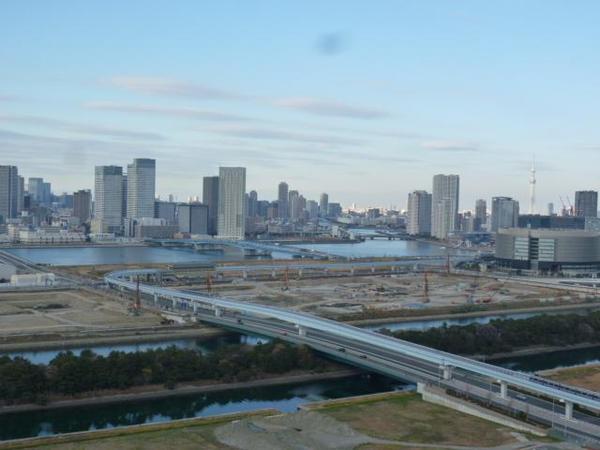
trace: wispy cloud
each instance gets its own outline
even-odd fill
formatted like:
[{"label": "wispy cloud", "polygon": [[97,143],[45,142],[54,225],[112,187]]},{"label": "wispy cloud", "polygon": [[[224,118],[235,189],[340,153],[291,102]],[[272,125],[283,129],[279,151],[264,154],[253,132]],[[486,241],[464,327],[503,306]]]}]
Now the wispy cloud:
[{"label": "wispy cloud", "polygon": [[427,150],[445,152],[477,152],[481,150],[480,146],[475,143],[463,141],[439,140],[433,141],[427,141],[420,144],[421,148]]},{"label": "wispy cloud", "polygon": [[103,101],[85,103],[83,106],[89,109],[110,111],[115,112],[167,116],[185,118],[197,120],[222,122],[235,121],[249,121],[254,120],[247,117],[215,111],[203,110],[190,107],[166,107],[154,105],[134,104],[127,104]]},{"label": "wispy cloud", "polygon": [[231,127],[223,127],[208,129],[207,131],[224,136],[247,139],[272,140],[322,144],[337,145],[347,145],[356,146],[364,144],[363,140],[327,135],[320,135],[305,133],[300,133],[291,131],[267,128],[247,127],[229,126]]},{"label": "wispy cloud", "polygon": [[108,82],[113,86],[135,92],[147,94],[191,98],[203,100],[229,100],[242,99],[241,95],[228,91],[196,83],[166,78],[135,76],[117,76],[109,79]]},{"label": "wispy cloud", "polygon": [[273,105],[279,107],[298,111],[310,114],[322,116],[340,117],[358,119],[378,119],[388,117],[389,113],[381,110],[351,105],[337,101],[320,99],[307,97],[291,97],[277,99],[273,101]]},{"label": "wispy cloud", "polygon": [[81,124],[57,119],[35,116],[27,116],[0,114],[0,120],[7,122],[16,123],[29,126],[41,127],[81,134],[118,138],[140,140],[160,141],[166,139],[162,135],[152,132],[148,132],[118,128],[87,124]]}]

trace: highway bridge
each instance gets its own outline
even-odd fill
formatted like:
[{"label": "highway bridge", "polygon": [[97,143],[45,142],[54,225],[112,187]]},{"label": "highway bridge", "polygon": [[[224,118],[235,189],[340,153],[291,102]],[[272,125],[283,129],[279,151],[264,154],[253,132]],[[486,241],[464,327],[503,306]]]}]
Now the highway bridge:
[{"label": "highway bridge", "polygon": [[185,247],[191,247],[196,249],[209,248],[222,248],[227,247],[242,250],[245,254],[266,255],[270,255],[274,252],[288,254],[294,257],[302,258],[321,259],[340,259],[340,257],[324,252],[286,245],[256,241],[217,239],[148,239],[144,242],[154,245],[167,246],[174,247],[178,246]]},{"label": "highway bridge", "polygon": [[561,384],[532,374],[519,372],[433,349],[338,322],[291,310],[215,297],[188,291],[166,288],[147,282],[160,279],[160,271],[153,269],[120,271],[107,274],[104,279],[110,287],[134,293],[137,289],[156,307],[164,310],[184,312],[197,319],[237,331],[254,333],[306,345],[345,362],[399,379],[439,386],[467,396],[480,402],[509,411],[520,411],[538,421],[592,441],[600,435],[600,393]]}]

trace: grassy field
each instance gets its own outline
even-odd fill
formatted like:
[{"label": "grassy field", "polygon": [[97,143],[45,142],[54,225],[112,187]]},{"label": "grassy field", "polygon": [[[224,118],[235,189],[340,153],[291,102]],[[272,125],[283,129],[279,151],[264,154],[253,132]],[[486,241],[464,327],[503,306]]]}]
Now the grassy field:
[{"label": "grassy field", "polygon": [[[516,442],[510,429],[481,419],[422,401],[418,394],[406,394],[383,400],[376,399],[355,404],[339,404],[321,408],[318,411],[350,425],[356,430],[377,438],[424,444],[473,445],[485,447],[502,445]],[[370,445],[362,448],[366,449],[401,448],[393,445]]]},{"label": "grassy field", "polygon": [[[415,444],[429,444],[465,446],[484,448],[519,443],[512,429],[446,408],[422,401],[417,393],[388,393],[352,399],[343,399],[309,405],[310,414],[325,415],[348,425],[358,432],[373,438],[398,442],[394,443],[360,445],[360,450],[409,449]],[[129,450],[174,448],[178,450],[197,449],[231,449],[216,439],[214,432],[216,428],[240,419],[263,424],[279,416],[277,426],[272,427],[275,431],[286,427],[294,431],[296,424],[293,415],[280,416],[275,410],[265,410],[254,414],[244,414],[198,419],[192,419],[167,423],[108,430],[71,436],[58,437],[13,445],[0,444],[0,449],[34,448],[44,450],[103,450],[122,449]],[[304,448],[301,433],[292,433],[286,437],[289,448]],[[537,442],[550,440],[531,437],[523,433],[518,433],[524,438]],[[336,436],[335,431],[329,430],[330,435]]]},{"label": "grassy field", "polygon": [[562,369],[556,371],[545,376],[553,380],[581,387],[595,391],[600,391],[600,365],[589,365],[591,366],[586,366]]}]

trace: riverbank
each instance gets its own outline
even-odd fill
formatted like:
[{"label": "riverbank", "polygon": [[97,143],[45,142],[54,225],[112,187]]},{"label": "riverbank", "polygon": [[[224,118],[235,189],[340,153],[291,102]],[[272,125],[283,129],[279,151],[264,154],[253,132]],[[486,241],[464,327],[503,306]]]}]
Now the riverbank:
[{"label": "riverbank", "polygon": [[[581,303],[574,304],[551,306],[527,306],[519,307],[512,304],[510,308],[494,309],[495,304],[488,309],[477,311],[454,313],[426,314],[432,312],[420,310],[410,312],[412,315],[370,319],[350,320],[345,321],[345,323],[361,327],[411,322],[416,321],[428,321],[462,319],[484,317],[493,315],[504,316],[513,314],[540,313],[566,313],[600,309],[600,304],[594,303]],[[420,315],[421,311],[424,315]]]},{"label": "riverbank", "polygon": [[538,372],[537,374],[550,379],[563,383],[568,384],[597,392],[600,391],[600,364],[595,364],[591,365],[583,365],[566,368],[552,369]]},{"label": "riverbank", "polygon": [[45,405],[32,404],[32,403],[0,407],[0,415],[4,414],[51,410],[55,409],[126,402],[131,401],[150,400],[212,392],[219,392],[247,388],[282,385],[315,381],[333,380],[357,375],[362,372],[357,369],[345,369],[327,372],[317,373],[295,372],[281,376],[273,376],[244,382],[228,383],[216,383],[210,384],[198,382],[183,383],[170,390],[161,385],[150,385],[129,389],[121,393],[116,394],[112,392],[105,395],[97,395],[80,398],[71,398],[52,401]]},{"label": "riverbank", "polygon": [[[83,337],[81,333],[65,334],[61,336],[40,334],[36,338],[44,340],[30,340],[15,342],[10,342],[11,337],[0,341],[0,353],[32,351],[41,350],[67,350],[71,348],[124,344],[139,344],[170,340],[190,339],[207,340],[228,335],[228,331],[216,328],[193,325],[194,326],[167,326],[136,329],[96,331],[95,334]],[[31,339],[35,339],[34,335]]]},{"label": "riverbank", "polygon": [[489,362],[498,362],[504,359],[527,356],[539,355],[563,351],[569,351],[593,348],[600,348],[600,343],[584,343],[561,346],[536,346],[528,347],[517,350],[511,352],[499,353],[488,355],[465,355],[469,358]]}]

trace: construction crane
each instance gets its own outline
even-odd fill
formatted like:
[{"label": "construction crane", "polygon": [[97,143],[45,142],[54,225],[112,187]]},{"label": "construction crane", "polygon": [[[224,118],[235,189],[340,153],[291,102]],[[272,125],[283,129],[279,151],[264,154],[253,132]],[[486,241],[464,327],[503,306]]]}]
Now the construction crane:
[{"label": "construction crane", "polygon": [[284,285],[282,288],[283,291],[288,291],[289,289],[289,266],[286,266],[284,273],[283,282],[284,280]]},{"label": "construction crane", "polygon": [[141,276],[137,275],[136,280],[136,291],[134,301],[130,304],[128,309],[130,314],[137,316],[139,316],[141,311],[141,306],[140,283],[140,277]]},{"label": "construction crane", "polygon": [[207,275],[206,280],[206,287],[208,295],[210,296],[212,292],[212,273],[209,272]]}]

